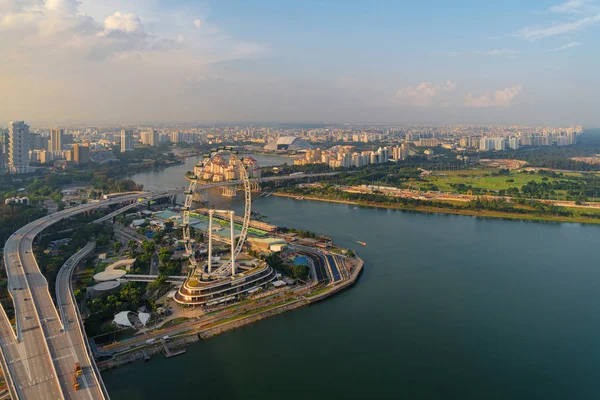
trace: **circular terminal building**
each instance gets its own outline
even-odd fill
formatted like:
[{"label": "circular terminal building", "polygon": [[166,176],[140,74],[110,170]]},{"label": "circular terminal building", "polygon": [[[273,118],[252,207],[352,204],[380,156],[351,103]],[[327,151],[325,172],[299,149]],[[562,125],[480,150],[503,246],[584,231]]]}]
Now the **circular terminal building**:
[{"label": "circular terminal building", "polygon": [[240,272],[234,275],[219,278],[209,274],[196,272],[191,275],[178,290],[174,297],[175,301],[180,304],[191,305],[211,306],[230,301],[235,299],[238,295],[243,294],[260,287],[272,281],[276,280],[276,272],[267,264],[263,262],[259,264],[247,267],[239,266]]}]

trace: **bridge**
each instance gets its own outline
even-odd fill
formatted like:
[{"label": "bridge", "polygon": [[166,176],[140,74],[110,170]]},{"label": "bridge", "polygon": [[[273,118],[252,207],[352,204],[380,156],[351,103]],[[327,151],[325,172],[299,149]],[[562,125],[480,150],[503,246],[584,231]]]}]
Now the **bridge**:
[{"label": "bridge", "polygon": [[[326,173],[321,173],[313,174],[299,173],[288,175],[267,177],[261,178],[250,178],[249,181],[251,183],[257,183],[272,182],[288,180],[311,178],[327,177],[334,176],[339,174],[339,172],[330,172]],[[209,183],[204,184],[200,184],[197,186],[197,190],[203,190],[217,187],[230,186],[236,186],[243,185],[244,181],[240,179],[238,180],[231,180]],[[188,180],[191,178],[186,176]]]},{"label": "bridge", "polygon": [[[158,278],[159,275],[146,275],[126,274],[118,279],[119,281],[134,282],[151,282]],[[187,278],[187,276],[166,276],[166,282],[174,284],[182,284]]]},{"label": "bridge", "polygon": [[[8,290],[13,300],[16,330],[12,325],[5,311],[1,307],[0,324],[0,363],[4,372],[11,397],[17,399],[107,399],[108,395],[97,370],[93,358],[89,356],[88,347],[80,318],[69,319],[68,315],[72,315],[74,305],[66,293],[70,291],[70,269],[76,264],[77,258],[70,259],[64,266],[65,271],[57,276],[57,303],[62,309],[62,317],[54,304],[48,289],[48,282],[41,272],[33,253],[32,242],[38,234],[58,221],[98,208],[136,200],[141,197],[148,200],[178,194],[178,190],[127,195],[66,209],[39,219],[24,226],[11,235],[4,246],[4,259],[8,280]],[[75,362],[79,362],[84,373],[80,390],[74,391],[72,380]]]}]

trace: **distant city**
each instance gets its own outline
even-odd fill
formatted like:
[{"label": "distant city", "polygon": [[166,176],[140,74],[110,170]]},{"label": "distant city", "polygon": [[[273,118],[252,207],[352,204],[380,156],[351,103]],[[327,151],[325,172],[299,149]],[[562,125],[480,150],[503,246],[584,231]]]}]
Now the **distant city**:
[{"label": "distant city", "polygon": [[[487,126],[465,125],[443,126],[413,125],[385,126],[336,126],[316,128],[286,128],[255,126],[187,127],[128,127],[124,129],[111,127],[59,128],[55,127],[33,128],[23,121],[9,122],[8,129],[0,129],[0,173],[20,174],[30,172],[30,167],[41,165],[65,170],[71,164],[104,163],[116,160],[113,149],[123,153],[134,150],[136,146],[159,146],[163,144],[218,144],[225,143],[244,144],[249,150],[274,153],[290,153],[295,155],[294,165],[325,164],[333,168],[360,167],[366,165],[402,160],[419,153],[434,157],[437,148],[453,150],[459,154],[479,152],[514,150],[526,146],[566,146],[575,144],[582,131],[582,126],[560,127],[534,126]],[[224,171],[219,171],[214,180],[220,179]]]}]

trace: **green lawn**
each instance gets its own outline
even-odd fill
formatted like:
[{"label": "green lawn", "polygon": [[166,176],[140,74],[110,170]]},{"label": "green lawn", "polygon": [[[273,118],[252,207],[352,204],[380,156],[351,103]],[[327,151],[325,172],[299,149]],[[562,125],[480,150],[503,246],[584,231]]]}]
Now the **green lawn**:
[{"label": "green lawn", "polygon": [[[485,169],[487,170],[449,171],[440,172],[435,175],[425,177],[423,181],[412,181],[411,188],[421,188],[425,189],[428,184],[437,186],[441,192],[454,192],[457,190],[450,185],[452,184],[463,184],[474,188],[483,189],[491,191],[505,190],[513,187],[519,189],[532,180],[540,184],[545,176],[537,174],[532,174],[513,171],[508,175],[491,176],[496,170]],[[557,191],[559,199],[566,197],[564,191]],[[562,179],[558,178],[547,177],[549,182]],[[571,175],[582,175],[580,174],[568,174]],[[409,186],[408,182],[405,187]]]},{"label": "green lawn", "polygon": [[110,265],[112,263],[99,261],[93,273],[96,274],[105,271],[106,267]]}]

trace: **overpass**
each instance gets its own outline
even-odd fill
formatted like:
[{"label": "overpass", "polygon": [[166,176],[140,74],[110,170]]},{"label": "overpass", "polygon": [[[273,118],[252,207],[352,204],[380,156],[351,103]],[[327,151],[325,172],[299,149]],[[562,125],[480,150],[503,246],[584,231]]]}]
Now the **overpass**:
[{"label": "overpass", "polygon": [[[97,371],[93,359],[87,353],[87,344],[80,319],[64,323],[51,298],[47,281],[41,272],[33,253],[32,246],[33,241],[40,232],[58,221],[97,208],[136,200],[141,197],[151,199],[177,194],[179,190],[128,195],[78,206],[49,215],[23,226],[9,237],[4,248],[4,258],[8,281],[8,290],[13,300],[16,330],[12,326],[3,307],[0,317],[0,363],[5,374],[11,397],[17,399],[104,399],[108,396]],[[63,303],[67,298],[65,290],[65,282],[70,281],[66,276],[57,277],[60,295],[59,307],[63,306],[63,318],[75,304]],[[74,391],[72,387],[72,379],[75,362],[79,362],[84,372],[80,391]],[[67,262],[67,271],[76,260],[72,259]]]},{"label": "overpass", "polygon": [[[327,173],[321,173],[313,174],[299,173],[288,175],[267,177],[261,178],[252,178],[248,180],[251,183],[256,183],[273,182],[287,180],[301,179],[310,178],[327,177],[334,176],[339,174],[339,172],[329,172]],[[199,190],[211,189],[211,188],[227,186],[234,186],[243,185],[243,180],[226,180],[228,181],[223,181],[203,184],[199,184],[196,189]],[[190,179],[189,176],[185,178]]]},{"label": "overpass", "polygon": [[[118,279],[119,281],[136,282],[151,282],[155,280],[160,275],[145,275],[127,274]],[[187,276],[166,276],[166,282],[174,284],[182,284],[187,278]]]}]

